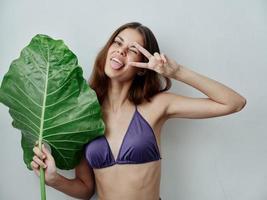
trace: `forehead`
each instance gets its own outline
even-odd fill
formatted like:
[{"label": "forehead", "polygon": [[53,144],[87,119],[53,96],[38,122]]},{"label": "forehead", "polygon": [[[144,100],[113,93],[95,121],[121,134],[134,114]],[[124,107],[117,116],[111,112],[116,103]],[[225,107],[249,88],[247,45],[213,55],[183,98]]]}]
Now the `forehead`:
[{"label": "forehead", "polygon": [[125,28],[127,29],[122,30],[117,36],[121,37],[124,41],[126,43],[136,42],[143,46],[144,46],[143,36],[138,31],[134,29],[129,28]]}]

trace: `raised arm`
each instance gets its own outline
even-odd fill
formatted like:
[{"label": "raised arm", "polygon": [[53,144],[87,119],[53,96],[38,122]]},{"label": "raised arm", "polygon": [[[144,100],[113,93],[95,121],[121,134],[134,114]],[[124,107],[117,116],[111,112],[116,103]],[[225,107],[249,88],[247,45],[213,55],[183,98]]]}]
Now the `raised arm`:
[{"label": "raised arm", "polygon": [[240,111],[246,104],[246,99],[232,89],[216,81],[198,73],[191,70],[183,66],[179,66],[179,71],[178,69],[172,77],[176,80],[181,81],[195,88],[205,94],[208,98],[197,98],[187,97],[166,92],[158,96],[158,100],[164,104],[165,110],[165,117],[168,118],[176,117],[185,118],[207,118],[221,116],[230,114],[236,112]]},{"label": "raised arm", "polygon": [[76,198],[88,200],[94,194],[95,186],[94,179],[94,175],[92,170],[89,166],[84,157],[79,164],[75,169],[75,179],[69,179],[57,173],[54,159],[48,150],[43,146],[43,152],[40,151],[38,147],[34,147],[33,151],[34,151],[35,155],[31,164],[32,167],[35,173],[39,176],[39,168],[40,166],[44,167],[45,173],[45,181],[47,185],[52,187],[68,195]]},{"label": "raised arm", "polygon": [[188,68],[178,64],[173,60],[162,54],[157,53],[151,54],[138,43],[132,44],[145,56],[149,59],[148,63],[138,62],[131,62],[130,65],[135,67],[144,68],[155,71],[162,75],[185,83],[195,88],[205,94],[208,98],[192,98],[165,92],[156,96],[155,101],[157,105],[157,109],[163,110],[162,118],[168,119],[172,117],[189,118],[206,118],[220,116],[229,114],[240,111],[246,104],[246,99],[232,89],[212,79],[193,71]]}]

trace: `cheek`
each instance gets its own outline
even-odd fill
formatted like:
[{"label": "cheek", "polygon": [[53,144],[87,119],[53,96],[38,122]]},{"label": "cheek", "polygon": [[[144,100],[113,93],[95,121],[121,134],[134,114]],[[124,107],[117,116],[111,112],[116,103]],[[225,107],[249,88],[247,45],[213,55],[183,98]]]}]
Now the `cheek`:
[{"label": "cheek", "polygon": [[142,57],[143,56],[134,54],[132,55],[128,55],[128,59],[127,60],[131,62],[141,62],[142,61]]}]

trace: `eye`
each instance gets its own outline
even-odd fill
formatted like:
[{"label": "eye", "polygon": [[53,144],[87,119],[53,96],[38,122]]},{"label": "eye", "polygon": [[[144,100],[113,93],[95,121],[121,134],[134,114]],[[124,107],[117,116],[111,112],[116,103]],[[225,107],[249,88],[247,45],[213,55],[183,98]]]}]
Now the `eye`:
[{"label": "eye", "polygon": [[113,43],[119,46],[122,44],[120,41],[114,40]]},{"label": "eye", "polygon": [[133,49],[129,49],[129,51],[133,53],[138,54],[138,52],[137,51]]}]

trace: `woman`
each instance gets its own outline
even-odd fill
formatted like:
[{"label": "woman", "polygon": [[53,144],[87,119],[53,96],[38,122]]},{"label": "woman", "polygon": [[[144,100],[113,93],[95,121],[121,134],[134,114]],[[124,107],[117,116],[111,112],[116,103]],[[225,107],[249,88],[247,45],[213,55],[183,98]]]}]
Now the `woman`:
[{"label": "woman", "polygon": [[[146,27],[138,23],[128,23],[117,29],[97,56],[92,76],[89,84],[96,92],[100,102],[106,127],[105,136],[97,138],[86,146],[84,157],[76,168],[76,179],[67,179],[57,173],[53,157],[45,147],[42,153],[36,146],[34,150],[35,154],[31,165],[36,174],[39,174],[39,167],[45,167],[46,184],[71,196],[83,199],[87,199],[93,195],[96,186],[99,200],[115,200],[119,199],[136,200],[159,200],[161,163],[160,148],[160,132],[163,125],[169,118],[206,118],[227,115],[241,110],[246,105],[246,100],[233,90],[218,82],[195,72],[177,63],[160,52],[157,42],[152,32]],[[192,98],[174,94],[167,92],[171,85],[170,79],[181,81],[197,89],[209,97],[207,98]]]}]

